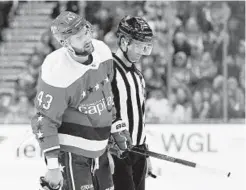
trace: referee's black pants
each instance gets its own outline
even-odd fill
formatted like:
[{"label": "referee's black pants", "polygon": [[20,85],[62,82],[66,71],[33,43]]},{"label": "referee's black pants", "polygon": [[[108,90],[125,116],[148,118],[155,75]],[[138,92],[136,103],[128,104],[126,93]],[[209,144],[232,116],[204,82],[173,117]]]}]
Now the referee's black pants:
[{"label": "referee's black pants", "polygon": [[[112,156],[114,160],[115,166],[114,175],[113,173],[113,178],[115,190],[145,190],[145,177],[147,168],[147,164],[146,157],[139,154],[134,153],[130,152],[125,158],[121,159],[112,154]],[[147,150],[146,149],[145,145],[141,145],[137,147],[145,150]]]}]

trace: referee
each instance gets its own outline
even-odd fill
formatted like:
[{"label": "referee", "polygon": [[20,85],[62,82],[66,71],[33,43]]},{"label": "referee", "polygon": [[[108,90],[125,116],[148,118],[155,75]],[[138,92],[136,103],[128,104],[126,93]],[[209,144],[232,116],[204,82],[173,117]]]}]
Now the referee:
[{"label": "referee", "polygon": [[[115,54],[113,52],[114,66],[114,77],[112,81],[112,86],[116,111],[116,118],[125,121],[129,130],[134,148],[138,148],[144,150],[148,149],[145,143],[146,140],[145,127],[144,117],[145,119],[145,82],[143,76],[135,65],[140,59],[142,55],[150,55],[152,48],[153,33],[146,21],[139,17],[126,16],[119,23],[117,31],[117,40],[118,48]],[[126,157],[122,158],[112,154],[114,160],[115,168],[113,176],[115,190],[145,190],[145,178],[150,165],[149,162],[149,158],[138,154],[130,153]]]}]

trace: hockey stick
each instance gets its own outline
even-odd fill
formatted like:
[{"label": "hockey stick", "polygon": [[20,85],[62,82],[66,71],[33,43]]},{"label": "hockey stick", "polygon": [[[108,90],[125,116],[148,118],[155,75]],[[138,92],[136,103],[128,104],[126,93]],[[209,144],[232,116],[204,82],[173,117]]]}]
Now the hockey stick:
[{"label": "hockey stick", "polygon": [[184,165],[189,167],[196,168],[200,169],[200,170],[208,172],[214,174],[218,175],[222,175],[226,177],[230,177],[231,173],[229,172],[222,171],[214,168],[210,168],[205,166],[200,165],[196,163],[189,161],[177,158],[162,154],[161,154],[147,150],[145,150],[139,149],[135,147],[127,151],[139,154],[146,156],[148,156],[159,159],[167,161]]}]

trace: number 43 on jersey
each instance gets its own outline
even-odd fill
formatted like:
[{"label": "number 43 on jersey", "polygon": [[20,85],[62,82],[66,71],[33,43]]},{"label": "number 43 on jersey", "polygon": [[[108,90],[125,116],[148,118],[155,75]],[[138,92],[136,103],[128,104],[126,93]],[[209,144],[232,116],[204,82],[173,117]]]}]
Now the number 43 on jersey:
[{"label": "number 43 on jersey", "polygon": [[41,105],[44,109],[48,110],[50,108],[53,98],[50,94],[47,94],[43,92],[45,91],[40,91],[40,92],[37,97],[38,103],[40,107]]}]

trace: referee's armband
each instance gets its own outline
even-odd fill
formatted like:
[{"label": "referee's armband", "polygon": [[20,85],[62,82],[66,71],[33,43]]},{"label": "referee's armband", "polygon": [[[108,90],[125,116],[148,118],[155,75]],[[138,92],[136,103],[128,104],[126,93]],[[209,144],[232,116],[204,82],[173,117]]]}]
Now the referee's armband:
[{"label": "referee's armband", "polygon": [[117,120],[113,122],[111,128],[111,133],[114,133],[119,132],[124,130],[128,130],[127,129],[126,123],[121,120]]}]

